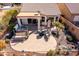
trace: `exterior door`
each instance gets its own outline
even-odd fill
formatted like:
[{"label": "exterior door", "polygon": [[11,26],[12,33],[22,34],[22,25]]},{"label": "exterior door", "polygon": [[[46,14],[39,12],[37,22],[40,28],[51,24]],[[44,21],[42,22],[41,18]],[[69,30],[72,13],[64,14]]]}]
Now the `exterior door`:
[{"label": "exterior door", "polygon": [[32,19],[29,18],[28,20],[28,24],[32,23]]}]

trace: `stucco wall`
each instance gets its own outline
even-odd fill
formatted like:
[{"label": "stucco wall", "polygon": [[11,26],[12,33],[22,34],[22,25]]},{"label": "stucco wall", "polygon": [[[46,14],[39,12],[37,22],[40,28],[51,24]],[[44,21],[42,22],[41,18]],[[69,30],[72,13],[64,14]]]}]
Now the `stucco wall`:
[{"label": "stucco wall", "polygon": [[65,3],[68,8],[72,14],[79,14],[79,3]]},{"label": "stucco wall", "polygon": [[78,40],[79,40],[79,27],[76,26],[66,19],[62,17],[61,18],[64,23],[66,23],[67,26],[68,24],[70,32],[75,35]]},{"label": "stucco wall", "polygon": [[64,17],[68,20],[72,22],[72,21],[74,17],[71,13],[67,6],[65,6],[67,5],[63,3],[59,3],[57,4],[60,10],[62,15],[64,15]]}]

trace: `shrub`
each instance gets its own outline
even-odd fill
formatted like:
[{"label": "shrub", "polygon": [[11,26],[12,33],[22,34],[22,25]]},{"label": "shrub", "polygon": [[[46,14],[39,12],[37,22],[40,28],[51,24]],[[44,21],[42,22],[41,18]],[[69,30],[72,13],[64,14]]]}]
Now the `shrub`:
[{"label": "shrub", "polygon": [[64,27],[64,25],[58,21],[53,22],[51,23],[59,29],[63,29]]},{"label": "shrub", "polygon": [[72,36],[68,35],[66,35],[67,40],[70,42],[74,41],[73,40]]},{"label": "shrub", "polygon": [[10,42],[9,38],[8,40],[7,38],[5,41],[6,44],[9,44]]},{"label": "shrub", "polygon": [[11,23],[13,24],[9,24],[8,29],[8,31],[12,31],[14,28],[15,24]]},{"label": "shrub", "polygon": [[5,27],[9,25],[10,20],[13,20],[10,18],[15,17],[16,17],[18,13],[18,11],[14,9],[10,9],[12,10],[8,10],[4,11],[4,14],[0,20],[2,21],[0,21],[1,25],[5,26]]},{"label": "shrub", "polygon": [[0,40],[0,50],[6,47],[6,44],[4,40]]},{"label": "shrub", "polygon": [[48,56],[52,56],[56,55],[56,51],[54,50],[49,50],[46,55]]}]

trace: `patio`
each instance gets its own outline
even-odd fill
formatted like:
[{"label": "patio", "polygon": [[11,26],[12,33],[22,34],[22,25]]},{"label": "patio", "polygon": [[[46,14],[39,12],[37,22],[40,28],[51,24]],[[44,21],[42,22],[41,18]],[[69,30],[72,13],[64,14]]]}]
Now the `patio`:
[{"label": "patio", "polygon": [[32,33],[27,40],[26,40],[22,42],[16,43],[17,42],[14,43],[10,42],[11,47],[15,50],[18,51],[28,51],[33,52],[37,52],[41,53],[39,52],[45,53],[51,49],[54,50],[56,48],[57,44],[57,43],[54,37],[52,36],[49,37],[48,41],[45,40],[44,37],[43,37],[39,39],[37,39],[37,34],[36,33]]}]

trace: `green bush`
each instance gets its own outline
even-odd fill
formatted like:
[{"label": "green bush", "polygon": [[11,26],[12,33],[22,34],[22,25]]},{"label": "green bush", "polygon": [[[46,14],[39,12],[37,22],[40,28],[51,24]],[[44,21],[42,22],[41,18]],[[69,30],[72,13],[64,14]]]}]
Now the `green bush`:
[{"label": "green bush", "polygon": [[56,22],[52,22],[53,25],[60,29],[63,29],[64,27],[64,25],[58,21],[54,21]]},{"label": "green bush", "polygon": [[54,50],[49,50],[46,55],[48,56],[52,56],[56,55],[56,51]]},{"label": "green bush", "polygon": [[[17,10],[13,9],[10,10],[8,10],[4,11],[4,16],[2,16],[2,18],[0,20],[0,24],[5,28],[9,27],[7,28],[10,30],[12,30],[15,24],[12,22],[11,24],[10,21],[14,19],[11,18],[15,18],[17,16],[18,12]],[[10,24],[9,25],[9,23],[10,23]]]},{"label": "green bush", "polygon": [[6,44],[9,44],[10,42],[9,38],[8,40],[7,38],[5,41]]},{"label": "green bush", "polygon": [[15,24],[13,22],[11,25],[10,23],[8,27],[9,31],[12,31],[14,28]]},{"label": "green bush", "polygon": [[68,35],[66,35],[67,40],[71,42],[73,41],[73,40],[72,36]]}]

